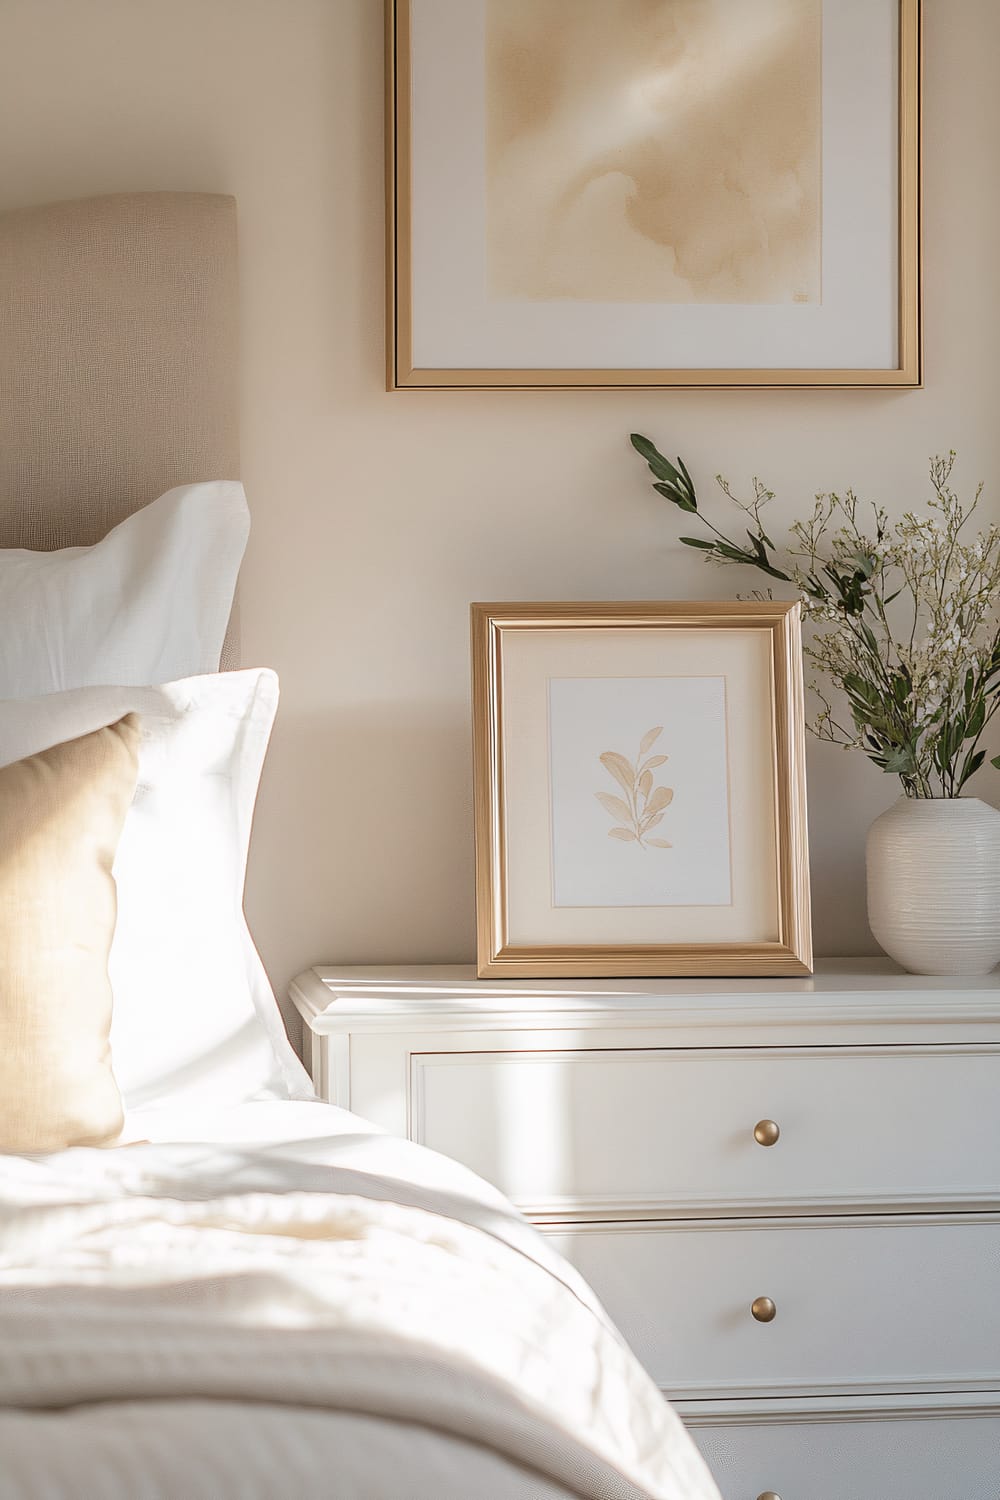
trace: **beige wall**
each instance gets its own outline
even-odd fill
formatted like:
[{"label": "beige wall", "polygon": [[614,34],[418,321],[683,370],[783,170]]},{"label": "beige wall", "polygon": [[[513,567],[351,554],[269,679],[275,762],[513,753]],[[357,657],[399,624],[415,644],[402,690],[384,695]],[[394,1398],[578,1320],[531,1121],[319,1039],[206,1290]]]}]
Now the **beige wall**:
[{"label": "beige wall", "polygon": [[[705,489],[718,469],[740,482],[759,472],[778,490],[784,518],[819,489],[853,484],[899,510],[921,499],[928,454],[956,447],[964,486],[986,477],[991,515],[1000,515],[1000,429],[997,381],[1000,99],[994,84],[1000,25],[997,0],[926,0],[926,389],[918,393],[385,393],[382,387],[382,0],[0,0],[0,206],[127,189],[229,190],[240,199],[244,294],[244,475],[255,520],[243,587],[245,661],[277,667],[284,695],[259,807],[247,908],[276,986],[313,961],[468,960],[474,951],[466,623],[470,599],[707,597],[738,579],[709,572],[674,542],[677,527],[626,446],[634,427],[682,453]],[[862,848],[867,823],[895,797],[895,785],[858,757],[814,746],[809,759],[817,951],[847,953],[871,948],[864,917]],[[1000,781],[989,771],[980,790],[1000,802]]]}]

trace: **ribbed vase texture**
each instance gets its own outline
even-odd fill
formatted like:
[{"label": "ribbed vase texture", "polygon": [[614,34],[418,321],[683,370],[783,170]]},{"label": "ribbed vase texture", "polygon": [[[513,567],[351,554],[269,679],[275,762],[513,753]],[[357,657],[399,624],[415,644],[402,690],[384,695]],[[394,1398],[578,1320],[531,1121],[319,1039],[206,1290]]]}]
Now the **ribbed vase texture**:
[{"label": "ribbed vase texture", "polygon": [[870,827],[866,848],[868,917],[872,933],[886,953],[909,972],[932,975],[986,974],[1000,962],[1000,812],[976,798],[913,799],[902,797]]}]

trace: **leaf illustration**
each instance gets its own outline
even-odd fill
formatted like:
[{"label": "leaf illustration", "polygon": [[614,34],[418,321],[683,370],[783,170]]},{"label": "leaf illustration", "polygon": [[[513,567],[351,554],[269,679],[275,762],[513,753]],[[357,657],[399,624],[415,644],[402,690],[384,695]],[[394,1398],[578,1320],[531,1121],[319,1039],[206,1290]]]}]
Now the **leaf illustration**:
[{"label": "leaf illustration", "polygon": [[625,822],[631,821],[632,816],[631,809],[622,799],[606,792],[599,792],[595,795],[604,808],[614,817]]},{"label": "leaf illustration", "polygon": [[661,734],[663,730],[663,726],[658,726],[648,731],[641,739],[639,750],[640,757],[646,754]]},{"label": "leaf illustration", "polygon": [[665,754],[653,755],[642,761],[663,732],[663,726],[655,726],[642,736],[635,766],[618,751],[604,751],[599,757],[602,766],[619,784],[626,793],[625,799],[606,791],[597,791],[594,795],[604,809],[616,822],[616,826],[608,830],[608,836],[620,842],[635,843],[641,850],[648,847],[671,848],[669,842],[659,839],[646,839],[649,832],[664,820],[664,809],[673,801],[674,791],[669,787],[655,787],[653,771],[669,759]]},{"label": "leaf illustration", "polygon": [[659,787],[652,794],[644,810],[648,813],[658,812],[669,805],[673,799],[673,788]]},{"label": "leaf illustration", "polygon": [[607,751],[600,755],[600,761],[610,773],[623,787],[626,791],[631,792],[635,782],[635,772],[629,761],[622,755],[613,751]]}]

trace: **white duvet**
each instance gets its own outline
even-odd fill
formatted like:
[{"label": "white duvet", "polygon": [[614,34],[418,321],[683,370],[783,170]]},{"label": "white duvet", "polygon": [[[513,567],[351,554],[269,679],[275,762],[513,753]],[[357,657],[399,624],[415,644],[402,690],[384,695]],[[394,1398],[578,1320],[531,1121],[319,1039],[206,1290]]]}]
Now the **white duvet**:
[{"label": "white duvet", "polygon": [[329,1105],[283,1103],[244,1106],[225,1115],[135,1115],[128,1124],[137,1143],[109,1151],[78,1150],[41,1158],[0,1158],[0,1500],[411,1500],[615,1500],[619,1497],[717,1500],[717,1492],[690,1439],[583,1284],[498,1194],[455,1163],[385,1135]]}]

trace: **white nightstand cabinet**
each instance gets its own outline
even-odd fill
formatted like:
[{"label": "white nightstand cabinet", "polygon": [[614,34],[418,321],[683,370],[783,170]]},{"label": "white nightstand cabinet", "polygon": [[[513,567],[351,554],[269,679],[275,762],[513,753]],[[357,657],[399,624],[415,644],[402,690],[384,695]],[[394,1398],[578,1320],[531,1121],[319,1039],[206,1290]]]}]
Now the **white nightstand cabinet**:
[{"label": "white nightstand cabinet", "polygon": [[709,1459],[726,1500],[1000,1500],[1000,980],[917,979],[868,963],[827,963],[814,980],[478,981],[471,967],[318,968],[295,980],[290,993],[306,1025],[307,1055],[321,1097],[464,1162],[502,1189],[587,1277],[664,1392],[676,1402]]}]

